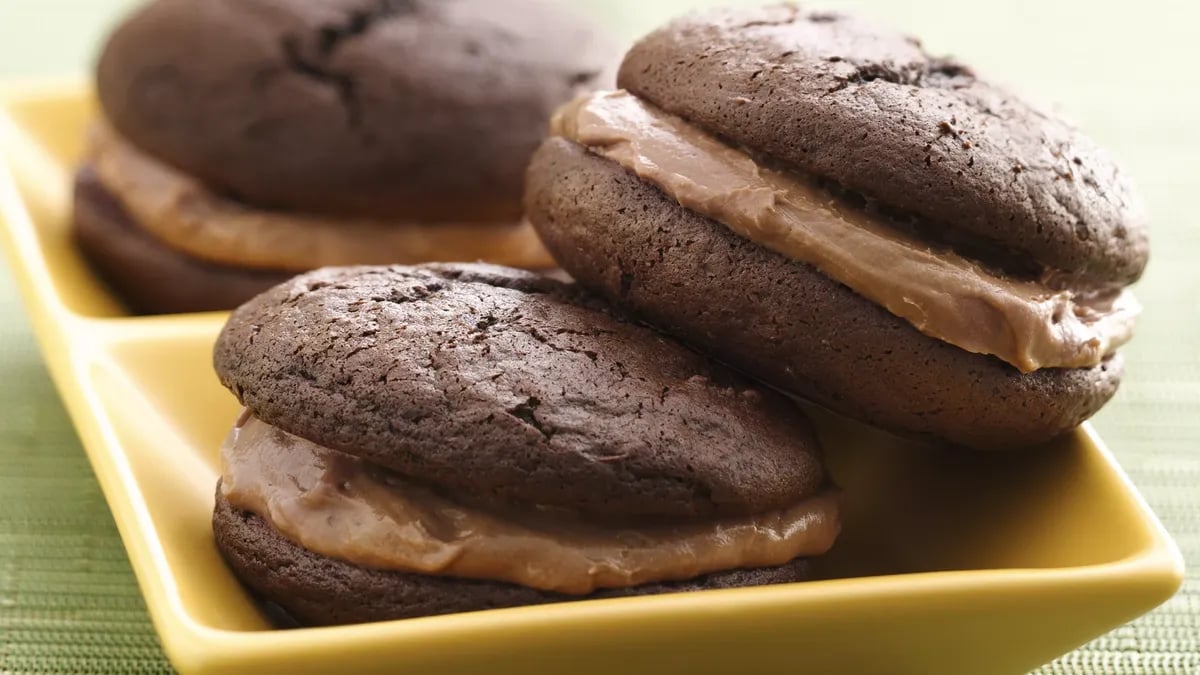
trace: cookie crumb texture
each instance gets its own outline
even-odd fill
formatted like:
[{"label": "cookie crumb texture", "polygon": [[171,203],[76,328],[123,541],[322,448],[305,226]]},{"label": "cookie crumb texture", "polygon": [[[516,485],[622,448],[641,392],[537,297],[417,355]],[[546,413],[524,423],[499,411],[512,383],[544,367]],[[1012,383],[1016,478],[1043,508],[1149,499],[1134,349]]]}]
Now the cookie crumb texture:
[{"label": "cookie crumb texture", "polygon": [[553,108],[581,89],[601,85],[613,53],[585,20],[537,0],[205,0],[156,0],[138,11],[112,33],[97,68],[98,94],[103,111],[117,129],[141,148],[219,189],[261,207],[428,220],[502,220],[519,218],[520,172],[542,136]]},{"label": "cookie crumb texture", "polygon": [[360,567],[313,553],[289,541],[258,516],[234,508],[218,492],[212,525],[219,551],[239,578],[263,599],[277,603],[303,625],[329,625],[370,622],[565,601],[739,587],[804,581],[810,577],[808,561],[801,558],[778,567],[721,572],[683,581],[649,584],[621,589],[609,589],[581,597],[544,592],[512,584],[395,572]]},{"label": "cookie crumb texture", "polygon": [[1119,354],[1095,368],[1047,369],[1025,374],[993,357],[969,353],[923,334],[904,321],[805,264],[797,263],[740,237],[721,224],[694,213],[613,162],[596,156],[568,140],[549,139],[535,155],[528,174],[526,199],[529,216],[551,253],[578,282],[669,332],[761,380],[877,426],[910,434],[932,436],[978,448],[1009,448],[1047,441],[1086,420],[1116,392],[1123,368]]},{"label": "cookie crumb texture", "polygon": [[601,518],[746,514],[781,508],[815,492],[823,482],[815,442],[806,420],[789,400],[759,387],[667,337],[617,316],[577,288],[542,276],[488,265],[431,265],[327,269],[299,276],[237,309],[216,342],[215,367],[222,382],[263,421],[323,445],[350,453],[451,492],[486,500],[558,507]]},{"label": "cookie crumb texture", "polygon": [[926,53],[917,39],[839,13],[814,13],[786,4],[766,8],[716,11],[690,15],[649,34],[628,52],[618,75],[619,86],[711,132],[899,211],[928,221],[928,228],[958,230],[995,245],[1023,251],[1046,267],[1095,282],[1129,283],[1140,276],[1148,258],[1147,222],[1130,180],[1101,149],[1066,121],[977,76],[966,64]]}]

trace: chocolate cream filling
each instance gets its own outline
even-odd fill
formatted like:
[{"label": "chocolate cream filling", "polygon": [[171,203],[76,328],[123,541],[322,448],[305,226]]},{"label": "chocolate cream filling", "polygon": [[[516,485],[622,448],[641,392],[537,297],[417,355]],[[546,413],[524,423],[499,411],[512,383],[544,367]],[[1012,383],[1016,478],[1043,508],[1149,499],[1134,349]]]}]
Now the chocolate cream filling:
[{"label": "chocolate cream filling", "polygon": [[260,209],[212,191],[197,180],[140,150],[113,130],[106,122],[98,121],[90,132],[88,153],[102,184],[117,197],[136,223],[163,243],[193,257],[226,266],[303,271],[325,266],[365,264],[397,264],[484,260],[491,263],[534,269],[555,267],[529,222],[507,223],[423,223],[335,217]]},{"label": "chocolate cream filling", "polygon": [[822,554],[830,548],[839,531],[837,497],[831,491],[808,497],[786,509],[744,517],[615,525],[589,522],[556,510],[529,507],[500,510],[467,505],[361,459],[326,448],[273,427],[244,411],[222,448],[222,493],[233,506],[259,515],[289,539],[316,553],[372,568],[508,582],[541,590],[582,595],[603,588],[626,587],[652,582],[688,579],[716,571],[782,565],[796,558]]},{"label": "chocolate cream filling", "polygon": [[935,246],[891,225],[883,218],[849,204],[801,176],[764,166],[748,154],[622,90],[583,95],[559,110],[552,122],[552,132],[615,162],[654,185],[683,206],[719,222],[741,236],[796,261],[806,263],[905,320],[925,334],[973,353],[991,354],[1025,372],[1051,367],[1094,367],[1130,338],[1140,307],[1128,289],[1053,288],[1048,282],[1058,275],[1048,271],[1041,280],[1018,279],[1000,274],[951,250]]}]

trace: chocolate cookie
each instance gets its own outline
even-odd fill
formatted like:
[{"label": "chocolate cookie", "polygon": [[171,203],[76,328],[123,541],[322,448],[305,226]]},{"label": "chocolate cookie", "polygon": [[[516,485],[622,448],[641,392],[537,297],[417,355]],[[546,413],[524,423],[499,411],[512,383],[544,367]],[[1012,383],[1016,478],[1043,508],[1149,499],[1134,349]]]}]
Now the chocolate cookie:
[{"label": "chocolate cookie", "polygon": [[618,73],[622,91],[590,93],[561,108],[526,177],[526,211],[555,259],[575,280],[626,310],[772,385],[884,428],[982,448],[1024,446],[1048,440],[1082,422],[1112,397],[1123,370],[1115,349],[1129,339],[1139,307],[1125,286],[1142,274],[1148,251],[1146,221],[1132,186],[1104,152],[1069,124],[976,75],[967,65],[925,53],[917,40],[838,13],[808,12],[786,4],[762,9],[718,11],[691,15],[652,33],[631,48]]},{"label": "chocolate cookie", "polygon": [[138,11],[114,32],[98,61],[97,90],[103,112],[120,133],[151,154],[228,193],[265,208],[432,221],[501,221],[520,217],[521,171],[543,134],[551,110],[575,92],[600,83],[611,55],[590,24],[550,4],[531,0],[380,0],[204,2],[157,0]]},{"label": "chocolate cookie", "polygon": [[322,270],[294,278],[237,309],[216,342],[214,361],[218,377],[259,419],[321,445],[365,459],[441,489],[498,500],[555,507],[601,517],[734,515],[780,508],[817,489],[822,480],[812,432],[789,400],[760,388],[658,333],[623,319],[573,287],[551,279],[506,268],[475,265],[434,265],[418,267],[344,268]]},{"label": "chocolate cookie", "polygon": [[134,313],[196,312],[229,309],[289,278],[292,274],[282,271],[245,269],[208,263],[179,252],[157,240],[134,223],[118,200],[97,180],[93,170],[86,166],[76,173],[74,192],[73,236],[80,251],[100,277],[114,289]]},{"label": "chocolate cookie", "polygon": [[1083,278],[1129,283],[1140,277],[1149,253],[1145,214],[1127,175],[1098,146],[1069,123],[981,77],[968,66],[952,58],[930,56],[916,39],[847,14],[805,11],[791,4],[758,9],[719,11],[685,17],[645,37],[629,50],[618,73],[619,86],[720,136],[759,152],[800,172],[815,175],[922,221],[930,229],[955,231],[984,243],[1013,250],[1043,265]]},{"label": "chocolate cookie", "polygon": [[1044,369],[1024,374],[993,357],[970,353],[930,337],[808,265],[792,261],[736,235],[718,223],[690,211],[635,176],[563,139],[552,139],[538,151],[529,170],[529,208],[549,249],[579,281],[702,349],[718,354],[745,372],[841,412],[892,430],[937,436],[970,446],[989,447],[1034,443],[1050,438],[1090,417],[1115,393],[1123,370],[1119,354],[1090,369]]},{"label": "chocolate cookie", "polygon": [[838,497],[825,482],[818,447],[807,421],[792,402],[619,313],[570,284],[518,270],[482,264],[328,268],[296,277],[237,309],[216,341],[214,360],[219,378],[246,406],[221,449],[222,471],[213,523],[217,545],[236,575],[255,592],[305,623],[346,623],[570,600],[788,582],[805,578],[805,558],[826,553],[838,534]]},{"label": "chocolate cookie", "polygon": [[779,567],[719,572],[684,581],[645,584],[629,588],[605,589],[582,597],[542,591],[509,583],[459,579],[365,568],[313,553],[285,538],[256,515],[234,508],[218,491],[213,520],[214,535],[222,555],[241,580],[260,597],[274,600],[302,625],[330,625],[368,622],[567,601],[668,593],[797,582],[810,579],[808,560],[798,559]]}]

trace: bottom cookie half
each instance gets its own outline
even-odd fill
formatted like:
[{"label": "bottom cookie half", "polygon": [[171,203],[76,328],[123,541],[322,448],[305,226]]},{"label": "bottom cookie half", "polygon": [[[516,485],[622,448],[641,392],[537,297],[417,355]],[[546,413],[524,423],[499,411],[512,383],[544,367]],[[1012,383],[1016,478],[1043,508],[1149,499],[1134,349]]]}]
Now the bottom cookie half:
[{"label": "bottom cookie half", "polygon": [[808,265],[791,260],[738,236],[721,224],[686,209],[658,189],[614,163],[564,139],[551,139],[535,154],[528,174],[527,205],[530,219],[559,263],[581,284],[650,322],[762,381],[868,423],[909,435],[932,436],[979,448],[1012,448],[1044,442],[1078,425],[1102,407],[1116,392],[1123,370],[1119,353],[1093,368],[1048,368],[1025,374],[992,356],[970,353],[929,336]]}]

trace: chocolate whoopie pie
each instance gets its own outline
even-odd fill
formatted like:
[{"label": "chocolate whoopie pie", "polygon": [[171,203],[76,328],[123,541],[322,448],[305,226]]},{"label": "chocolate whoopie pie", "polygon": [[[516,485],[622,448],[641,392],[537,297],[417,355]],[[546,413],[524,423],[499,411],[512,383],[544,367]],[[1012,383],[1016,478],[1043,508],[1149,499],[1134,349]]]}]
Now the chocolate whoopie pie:
[{"label": "chocolate whoopie pie", "polygon": [[576,287],[532,273],[482,264],[331,268],[296,277],[235,310],[214,347],[217,375],[246,408],[222,449],[223,469],[213,522],[217,545],[234,572],[250,588],[308,625],[359,622],[568,600],[798,581],[806,578],[806,558],[826,552],[838,533],[837,500],[827,486],[811,427],[791,402],[643,325],[630,322]]},{"label": "chocolate whoopie pie", "polygon": [[556,114],[553,137],[543,143],[527,172],[527,214],[560,265],[582,284],[634,313],[771,385],[883,428],[984,448],[1020,446],[1048,440],[1090,417],[1115,393],[1123,369],[1116,349],[1129,338],[1139,306],[1125,287],[1140,276],[1148,258],[1147,223],[1130,182],[1106,154],[1070,124],[976,75],[967,65],[925,53],[919,41],[843,14],[806,11],[788,4],[758,9],[709,12],[685,17],[647,36],[630,49],[618,73],[619,91],[583,95]]},{"label": "chocolate whoopie pie", "polygon": [[588,22],[541,0],[246,0],[239,2],[152,1],[118,26],[102,51],[96,73],[101,116],[89,134],[87,158],[77,178],[75,216],[78,245],[135,312],[164,312],[230,308],[296,273],[327,265],[401,263],[446,260],[483,260],[529,268],[554,266],[532,229],[521,217],[522,173],[556,106],[611,77],[612,54]]}]

